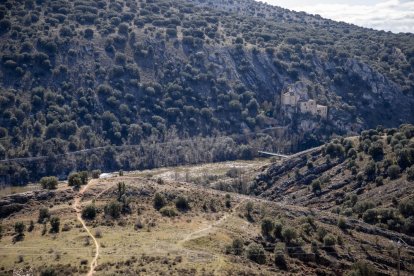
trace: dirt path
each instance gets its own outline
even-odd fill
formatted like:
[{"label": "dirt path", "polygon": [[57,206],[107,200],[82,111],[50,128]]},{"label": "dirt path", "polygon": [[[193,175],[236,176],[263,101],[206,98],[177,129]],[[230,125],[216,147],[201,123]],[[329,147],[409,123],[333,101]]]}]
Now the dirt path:
[{"label": "dirt path", "polygon": [[87,185],[83,187],[75,197],[74,201],[74,205],[73,205],[76,212],[78,221],[81,222],[81,223],[83,227],[91,238],[93,239],[95,246],[95,255],[90,265],[90,269],[88,273],[87,272],[87,276],[90,276],[94,274],[96,266],[97,266],[97,260],[99,256],[99,251],[100,247],[98,242],[97,240],[90,230],[86,225],[85,221],[83,220],[82,215],[81,200],[85,191],[97,182],[94,180],[90,180]]},{"label": "dirt path", "polygon": [[231,212],[225,214],[225,215],[215,222],[205,227],[190,233],[183,239],[178,242],[179,245],[183,245],[186,242],[193,239],[204,236],[203,233],[206,233],[226,220],[227,220],[228,217],[233,214],[233,211],[237,209],[240,205],[244,203],[245,199],[242,199],[238,204],[234,206]]}]

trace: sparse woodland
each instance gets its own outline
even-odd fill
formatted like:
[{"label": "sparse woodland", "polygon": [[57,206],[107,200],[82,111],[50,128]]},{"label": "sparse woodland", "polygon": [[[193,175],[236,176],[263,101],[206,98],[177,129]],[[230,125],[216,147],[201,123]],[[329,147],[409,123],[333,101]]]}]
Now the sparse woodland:
[{"label": "sparse woodland", "polygon": [[[395,34],[369,30],[251,1],[192,1],[144,0],[94,1],[7,0],[0,3],[0,159],[44,156],[48,157],[32,162],[0,163],[0,182],[19,185],[51,175],[65,178],[72,171],[100,169],[104,171],[150,168],[167,165],[228,160],[253,157],[257,149],[279,149],[288,151],[306,148],[327,140],[332,134],[345,134],[382,124],[389,128],[413,120],[414,68],[414,36],[410,34]],[[288,119],[280,109],[280,96],[285,86],[300,83],[303,91],[320,103],[329,106],[329,121],[320,122],[320,118],[298,115]],[[287,126],[287,131],[277,138],[267,134],[245,135],[276,125]],[[106,149],[61,157],[61,154],[102,146]],[[158,144],[178,140],[193,140],[187,143]],[[304,130],[301,121],[309,122],[314,127]],[[139,145],[135,148],[113,148],[121,145]]]}]

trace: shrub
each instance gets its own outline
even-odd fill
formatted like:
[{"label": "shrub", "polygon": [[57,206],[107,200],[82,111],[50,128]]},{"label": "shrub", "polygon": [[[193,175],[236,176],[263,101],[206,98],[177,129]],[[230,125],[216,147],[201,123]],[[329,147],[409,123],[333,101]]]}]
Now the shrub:
[{"label": "shrub", "polygon": [[91,204],[87,206],[82,210],[82,216],[84,219],[93,220],[96,216],[96,208],[94,204]]},{"label": "shrub", "polygon": [[313,180],[311,185],[312,189],[312,191],[316,194],[320,193],[322,188],[321,187],[321,183],[319,179],[315,179],[317,180]]},{"label": "shrub", "polygon": [[94,35],[94,31],[92,29],[88,28],[86,30],[85,28],[84,37],[87,39],[92,39]]},{"label": "shrub", "polygon": [[350,274],[350,276],[374,276],[378,275],[378,274],[374,267],[371,265],[365,262],[360,261],[353,265],[352,270]]},{"label": "shrub", "polygon": [[274,225],[274,231],[273,233],[275,238],[281,239],[283,238],[282,233],[283,227],[281,223],[280,222],[276,222]]},{"label": "shrub", "polygon": [[72,187],[74,187],[78,189],[82,184],[82,180],[79,174],[77,173],[71,173],[68,178],[68,185]]},{"label": "shrub", "polygon": [[365,174],[368,181],[373,181],[375,179],[376,175],[376,165],[374,161],[371,161],[366,165],[365,170]]},{"label": "shrub", "polygon": [[119,218],[121,213],[121,204],[116,201],[113,201],[109,203],[104,207],[104,211],[105,215],[108,215],[115,219]]},{"label": "shrub", "polygon": [[325,248],[326,247],[332,247],[336,244],[336,240],[335,236],[331,235],[333,234],[327,234],[329,235],[325,236],[323,240]]},{"label": "shrub", "polygon": [[400,212],[403,216],[407,218],[411,216],[414,216],[414,198],[410,199],[408,199],[400,203],[399,208]]},{"label": "shrub", "polygon": [[236,178],[238,177],[240,173],[240,169],[236,168],[231,168],[226,172],[226,176],[230,177],[231,178]]},{"label": "shrub", "polygon": [[88,173],[87,171],[83,171],[78,173],[81,180],[81,184],[84,185],[86,185],[88,181]]},{"label": "shrub", "polygon": [[188,201],[185,197],[179,196],[181,197],[178,197],[175,203],[177,209],[181,211],[186,211],[190,209],[190,207]]},{"label": "shrub", "polygon": [[345,150],[343,146],[339,144],[331,143],[330,143],[326,146],[325,151],[325,153],[329,155],[332,158],[339,157],[343,157]]},{"label": "shrub", "polygon": [[369,209],[364,212],[363,217],[364,222],[368,223],[373,224],[377,222],[377,215],[378,215],[376,210],[374,209]]},{"label": "shrub", "polygon": [[377,161],[382,159],[384,154],[383,150],[383,146],[382,142],[378,141],[374,143],[370,146],[368,152],[372,157],[374,160],[378,160]]},{"label": "shrub", "polygon": [[92,173],[92,178],[97,179],[98,179],[101,173],[101,171],[99,170],[93,170]]},{"label": "shrub", "polygon": [[338,227],[343,230],[346,230],[347,229],[347,225],[345,220],[344,218],[340,218],[338,221]]},{"label": "shrub", "polygon": [[39,211],[38,219],[38,223],[44,223],[46,219],[49,219],[50,217],[50,213],[48,208],[41,208]]},{"label": "shrub", "polygon": [[269,219],[264,219],[263,221],[262,219],[261,227],[262,235],[266,238],[272,237],[271,236],[272,232],[274,229],[274,222]]},{"label": "shrub", "polygon": [[232,250],[235,256],[236,255],[242,255],[243,251],[244,244],[242,240],[237,238],[233,240],[232,245]]},{"label": "shrub", "polygon": [[166,204],[165,198],[159,193],[156,193],[154,199],[153,205],[156,210],[159,210],[165,206]]},{"label": "shrub", "polygon": [[266,258],[265,251],[262,245],[257,244],[255,243],[251,243],[247,248],[246,253],[247,251],[247,256],[250,260],[255,262],[259,264],[263,264],[266,263]]},{"label": "shrub", "polygon": [[52,176],[53,177],[43,177],[40,181],[40,183],[43,189],[47,189],[49,190],[56,189],[58,184],[58,180],[57,178]]},{"label": "shrub", "polygon": [[162,207],[164,208],[160,209],[160,213],[164,216],[169,217],[174,217],[178,215],[174,208],[168,207]]},{"label": "shrub", "polygon": [[51,229],[50,230],[51,233],[58,233],[60,230],[60,219],[57,217],[52,217],[50,220]]},{"label": "shrub", "polygon": [[6,19],[2,19],[1,21],[0,19],[0,34],[1,34],[5,33],[9,31],[11,27],[11,23],[10,20]]},{"label": "shrub", "polygon": [[33,220],[30,220],[30,223],[28,228],[28,232],[32,232],[34,229],[34,224]]},{"label": "shrub", "polygon": [[14,226],[15,232],[18,236],[22,236],[24,231],[25,231],[26,227],[24,223],[22,222],[16,222]]},{"label": "shrub", "polygon": [[57,276],[58,274],[55,270],[54,268],[48,268],[50,267],[43,269],[40,274],[42,276]]},{"label": "shrub", "polygon": [[397,165],[392,165],[388,168],[387,173],[391,180],[392,179],[397,179],[400,175],[400,171],[401,171],[399,166]]},{"label": "shrub", "polygon": [[414,181],[414,166],[411,166],[411,167],[407,169],[407,180],[412,181]]},{"label": "shrub", "polygon": [[292,241],[297,238],[297,233],[295,229],[290,227],[286,228],[282,231],[282,236],[284,240],[287,244],[291,244]]},{"label": "shrub", "polygon": [[288,269],[288,265],[284,254],[276,254],[275,257],[275,265],[279,268],[283,270],[287,270]]}]

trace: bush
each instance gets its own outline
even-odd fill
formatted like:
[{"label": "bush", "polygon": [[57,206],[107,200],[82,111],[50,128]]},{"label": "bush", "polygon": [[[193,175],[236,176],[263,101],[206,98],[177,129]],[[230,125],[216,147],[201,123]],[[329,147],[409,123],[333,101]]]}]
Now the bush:
[{"label": "bush", "polygon": [[92,178],[97,179],[98,179],[101,173],[101,171],[99,170],[93,170],[92,173]]},{"label": "bush", "polygon": [[331,143],[330,143],[326,146],[325,151],[325,153],[329,155],[332,158],[339,157],[343,157],[344,155],[345,150],[343,146],[339,144]]},{"label": "bush", "polygon": [[51,229],[50,230],[51,233],[58,233],[60,230],[60,219],[57,217],[52,217],[50,220]]},{"label": "bush", "polygon": [[266,263],[266,258],[265,251],[262,245],[257,244],[255,243],[251,243],[247,248],[246,253],[247,251],[247,256],[250,260],[255,262],[259,264],[263,264]]},{"label": "bush", "polygon": [[391,179],[395,179],[399,178],[400,174],[400,170],[401,171],[399,166],[397,165],[392,165],[388,168],[387,173],[390,178]]},{"label": "bush", "polygon": [[340,218],[338,221],[338,227],[343,230],[346,230],[347,229],[347,225],[345,220],[344,218]]},{"label": "bush", "polygon": [[24,231],[25,231],[26,227],[24,223],[22,222],[16,222],[14,226],[15,232],[17,235],[22,236]]},{"label": "bush", "polygon": [[291,244],[292,241],[297,238],[297,233],[295,229],[290,227],[286,228],[282,231],[282,236],[284,240],[287,244]]},{"label": "bush", "polygon": [[168,217],[174,217],[178,215],[176,211],[174,211],[176,210],[170,207],[162,207],[164,208],[160,209],[160,212],[163,216]]},{"label": "bush", "polygon": [[407,169],[407,180],[412,181],[414,181],[414,166],[411,166],[411,167]]},{"label": "bush", "polygon": [[94,204],[91,204],[87,206],[82,210],[82,216],[84,219],[93,220],[96,216],[96,208]]},{"label": "bush", "polygon": [[243,251],[244,244],[242,240],[237,238],[233,240],[232,244],[231,248],[232,246],[232,252],[233,250],[234,255],[242,255]]},{"label": "bush", "polygon": [[45,177],[41,178],[40,183],[43,189],[47,189],[49,190],[56,189],[58,184],[58,179],[56,177],[52,176],[50,177]]},{"label": "bush", "polygon": [[376,165],[374,161],[370,161],[366,166],[365,170],[365,174],[368,181],[373,181],[375,179],[376,175]]},{"label": "bush", "polygon": [[41,208],[39,211],[38,219],[38,223],[44,223],[46,219],[49,219],[50,217],[50,213],[48,208]]},{"label": "bush", "polygon": [[42,276],[57,276],[58,274],[55,270],[54,268],[46,268],[42,270],[40,274]]},{"label": "bush", "polygon": [[159,193],[156,193],[154,197],[154,200],[153,205],[156,210],[159,210],[165,206],[166,204],[165,198]]},{"label": "bush", "polygon": [[369,209],[364,212],[363,217],[364,222],[372,224],[376,223],[378,219],[377,220],[377,215],[378,215],[376,210],[374,209]]},{"label": "bush", "polygon": [[283,226],[280,222],[276,222],[274,225],[274,231],[273,233],[275,238],[281,239],[283,238],[282,234]]},{"label": "bush", "polygon": [[84,37],[87,39],[92,39],[94,35],[94,31],[92,29],[88,28],[86,30],[85,28]]},{"label": "bush", "polygon": [[261,227],[262,235],[266,238],[267,238],[271,237],[272,233],[272,232],[274,229],[274,222],[269,219],[264,219],[263,221],[262,219]]},{"label": "bush", "polygon": [[332,247],[336,244],[336,240],[335,236],[331,235],[333,234],[327,234],[329,235],[325,236],[323,240],[325,248],[326,247]]},{"label": "bush", "polygon": [[68,185],[72,187],[74,187],[78,189],[82,184],[82,180],[79,174],[77,173],[71,173],[68,178]]},{"label": "bush", "polygon": [[116,219],[120,217],[121,211],[121,204],[116,201],[113,201],[109,203],[104,207],[104,211],[105,215],[111,216],[112,218]]},{"label": "bush", "polygon": [[321,183],[319,179],[315,179],[317,180],[313,180],[311,185],[312,189],[312,191],[316,194],[320,193],[322,188],[321,187]]},{"label": "bush", "polygon": [[175,203],[177,209],[181,211],[186,211],[190,209],[190,207],[188,201],[185,197],[179,196],[181,197],[178,197]]},{"label": "bush", "polygon": [[402,215],[407,218],[411,216],[414,216],[414,198],[410,199],[408,199],[403,202],[402,201],[399,205],[399,210]]},{"label": "bush", "polygon": [[275,257],[275,265],[279,268],[283,270],[287,270],[288,269],[288,265],[284,254],[276,254]]},{"label": "bush", "polygon": [[352,270],[350,274],[350,276],[377,276],[378,274],[374,267],[371,265],[367,263],[360,261],[353,265]]}]

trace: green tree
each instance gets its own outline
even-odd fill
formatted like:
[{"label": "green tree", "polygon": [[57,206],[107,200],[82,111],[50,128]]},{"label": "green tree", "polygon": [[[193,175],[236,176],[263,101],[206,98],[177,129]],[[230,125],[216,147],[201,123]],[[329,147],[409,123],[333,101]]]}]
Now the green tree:
[{"label": "green tree", "polygon": [[50,189],[48,190],[56,189],[58,184],[58,179],[56,177],[52,176],[50,177],[45,177],[41,178],[40,183],[43,189]]},{"label": "green tree", "polygon": [[68,185],[75,188],[75,189],[79,189],[83,182],[81,176],[77,173],[71,173],[68,178]]},{"label": "green tree", "polygon": [[86,185],[88,182],[88,180],[89,176],[87,171],[82,171],[78,173],[79,176],[81,180],[82,185]]},{"label": "green tree", "polygon": [[85,219],[91,220],[95,219],[96,215],[96,208],[94,204],[91,204],[87,206],[82,210],[82,217]]},{"label": "green tree", "polygon": [[291,227],[287,227],[289,228],[285,228],[282,232],[282,236],[284,240],[287,244],[291,244],[293,240],[297,238],[297,233],[295,229]]},{"label": "green tree", "polygon": [[387,172],[388,176],[393,180],[399,178],[401,170],[399,166],[397,165],[392,165],[388,168]]},{"label": "green tree", "polygon": [[183,197],[184,196],[179,196],[176,201],[175,204],[177,209],[181,211],[186,211],[190,209],[190,208],[187,198]]},{"label": "green tree", "polygon": [[265,251],[262,245],[260,245],[256,243],[251,243],[247,248],[246,250],[247,256],[249,259],[259,264],[263,264],[266,263],[266,258]]}]

